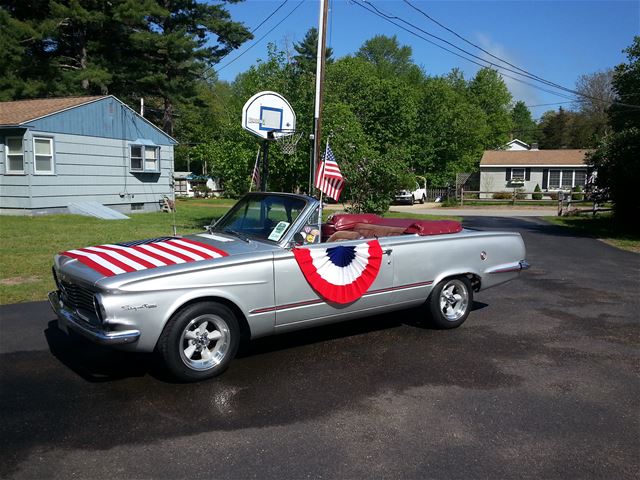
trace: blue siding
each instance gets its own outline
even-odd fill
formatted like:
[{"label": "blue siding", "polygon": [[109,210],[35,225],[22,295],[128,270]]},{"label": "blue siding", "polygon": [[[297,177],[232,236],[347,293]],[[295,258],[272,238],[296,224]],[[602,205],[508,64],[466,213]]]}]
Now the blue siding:
[{"label": "blue siding", "polygon": [[158,145],[174,145],[176,142],[163,132],[151,124],[113,97],[108,97],[36,120],[28,123],[31,128],[42,132],[62,133],[95,137],[134,141],[138,139],[147,139]]}]

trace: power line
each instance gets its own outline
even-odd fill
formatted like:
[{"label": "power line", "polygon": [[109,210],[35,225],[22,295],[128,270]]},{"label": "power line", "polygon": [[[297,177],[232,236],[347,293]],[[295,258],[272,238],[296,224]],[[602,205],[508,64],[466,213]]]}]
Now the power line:
[{"label": "power line", "polygon": [[251,33],[254,33],[256,31],[283,7],[288,1],[289,0],[285,0],[269,15],[259,24],[251,30]]},{"label": "power line", "polygon": [[[468,58],[421,35],[395,22],[390,18],[367,7],[371,4],[364,5],[358,2],[358,0],[351,0],[353,3],[388,22],[409,33],[437,47],[467,61],[483,68],[492,67],[503,68],[485,60],[480,57],[475,57],[486,63],[480,63],[472,59]],[[501,75],[545,92],[567,99],[573,99],[565,94],[551,91],[539,86],[501,72]]]},{"label": "power line", "polygon": [[283,18],[273,27],[236,57],[222,66],[216,69],[216,72],[219,72],[230,65],[236,61],[240,58],[250,50],[257,45],[266,37],[272,32],[286,20],[303,4],[305,0],[300,0],[300,2]]},{"label": "power line", "polygon": [[[466,57],[460,55],[446,48],[415,33],[392,21],[394,19],[404,23],[412,28],[440,41],[482,62],[487,63],[479,66],[485,67],[488,66],[507,71],[564,91],[575,95],[584,97],[599,102],[608,104],[615,103],[622,106],[640,108],[640,106],[608,101],[587,95],[577,91],[562,86],[526,71],[496,56],[476,45],[466,40],[468,42],[502,62],[517,68],[521,72],[497,64],[486,59],[478,56],[442,38],[427,31],[412,23],[407,21],[396,15],[390,15],[383,12],[374,5],[368,0],[361,0],[368,6],[375,10],[375,12],[361,4],[356,0],[351,0],[357,5],[401,28],[438,47],[453,54],[478,65],[478,63]],[[571,98],[564,95],[550,91],[505,74],[501,72],[502,75],[555,95],[565,98]],[[428,15],[413,5],[408,4],[413,8],[419,11],[431,19]]]},{"label": "power line", "polygon": [[[472,42],[459,34],[450,28],[444,25],[419,8],[415,6],[408,0],[402,0],[408,5],[436,24],[454,35],[470,45],[482,51],[491,57],[504,63],[526,74],[536,78],[543,82],[551,84],[552,83],[539,76],[525,70],[497,56],[480,46]],[[552,84],[558,87],[563,88],[563,87],[554,83]]]}]

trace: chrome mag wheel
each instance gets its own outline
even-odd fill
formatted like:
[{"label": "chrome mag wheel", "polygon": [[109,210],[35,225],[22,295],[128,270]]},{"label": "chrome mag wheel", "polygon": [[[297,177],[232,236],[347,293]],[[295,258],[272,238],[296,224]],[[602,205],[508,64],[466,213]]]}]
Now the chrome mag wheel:
[{"label": "chrome mag wheel", "polygon": [[195,318],[188,323],[182,332],[179,344],[181,358],[185,365],[191,369],[199,371],[211,369],[219,364],[225,359],[231,347],[231,335],[230,328],[226,321],[218,315],[210,314],[204,314]]},{"label": "chrome mag wheel", "polygon": [[440,311],[445,319],[450,322],[457,322],[467,313],[470,301],[470,293],[467,284],[458,279],[451,279],[446,282],[440,292],[439,299],[439,303]]}]

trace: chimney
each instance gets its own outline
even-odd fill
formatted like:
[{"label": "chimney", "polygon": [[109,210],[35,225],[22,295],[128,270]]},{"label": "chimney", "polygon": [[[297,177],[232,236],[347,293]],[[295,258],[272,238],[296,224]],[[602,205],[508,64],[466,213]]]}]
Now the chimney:
[{"label": "chimney", "polygon": [[532,143],[531,146],[530,150],[536,151],[539,150],[538,145],[538,143]]}]

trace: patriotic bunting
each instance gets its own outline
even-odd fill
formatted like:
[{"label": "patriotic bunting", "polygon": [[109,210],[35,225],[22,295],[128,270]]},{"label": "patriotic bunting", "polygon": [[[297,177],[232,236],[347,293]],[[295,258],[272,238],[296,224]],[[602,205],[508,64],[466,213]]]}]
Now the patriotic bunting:
[{"label": "patriotic bunting", "polygon": [[297,248],[293,249],[294,256],[305,278],[314,290],[327,301],[342,304],[353,302],[362,296],[369,288],[375,280],[380,269],[383,252],[377,239],[352,246],[339,245],[327,248]]},{"label": "patriotic bunting", "polygon": [[66,251],[59,254],[75,259],[106,276],[112,276],[124,273],[177,264],[223,257],[228,256],[227,252],[203,243],[184,238],[174,237],[163,237],[125,243],[101,245]]}]

